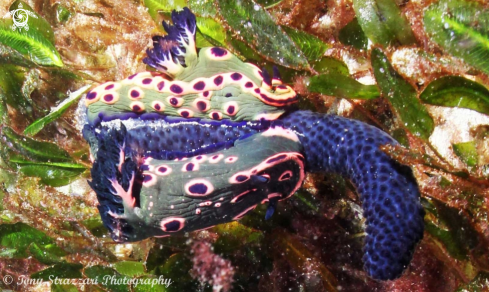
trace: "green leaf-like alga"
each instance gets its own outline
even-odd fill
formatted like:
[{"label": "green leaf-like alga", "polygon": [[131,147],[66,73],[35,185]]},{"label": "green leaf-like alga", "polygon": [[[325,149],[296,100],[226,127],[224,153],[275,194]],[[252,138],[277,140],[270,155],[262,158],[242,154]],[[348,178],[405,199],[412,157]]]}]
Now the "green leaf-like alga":
[{"label": "green leaf-like alga", "polygon": [[45,125],[57,119],[92,85],[87,85],[70,94],[70,96],[54,108],[53,108],[49,114],[42,118],[37,120],[26,128],[24,131],[24,134],[33,136],[43,129]]},{"label": "green leaf-like alga", "polygon": [[489,11],[477,2],[469,2],[457,0],[443,0],[432,5],[425,11],[423,20],[426,31],[431,38],[444,49],[451,54],[457,57],[462,58],[465,62],[482,71],[489,75]]},{"label": "green leaf-like alga", "polygon": [[476,166],[478,161],[478,156],[476,142],[474,141],[468,141],[470,142],[465,142],[454,144],[452,146],[454,151],[456,155],[460,157],[460,159],[470,167]]},{"label": "green leaf-like alga", "polygon": [[184,8],[187,4],[185,0],[143,0],[144,6],[148,8],[148,12],[150,15],[154,20],[159,22],[159,18],[158,14],[161,12],[170,12],[173,10],[180,10]]},{"label": "green leaf-like alga", "polygon": [[0,129],[0,135],[6,143],[9,143],[10,147],[14,150],[34,161],[55,162],[67,162],[72,160],[68,153],[55,144],[53,143],[37,141],[37,140],[23,136],[18,134],[9,127],[4,127]]},{"label": "green leaf-like alga", "polygon": [[43,66],[51,66],[62,67],[63,63],[59,54],[53,44],[39,32],[33,29],[26,31],[25,29],[19,30],[20,29],[12,30],[13,25],[13,21],[9,19],[0,21],[0,42],[16,50],[26,56],[31,60],[36,63]]},{"label": "green leaf-like alga", "polygon": [[357,49],[361,49],[362,50],[367,49],[368,39],[362,29],[359,23],[357,18],[355,18],[351,21],[344,27],[340,31],[338,37],[341,42],[346,45],[350,45]]},{"label": "green leaf-like alga", "polygon": [[447,76],[436,79],[429,84],[420,95],[420,100],[428,104],[452,107],[468,108],[485,114],[489,114],[489,90],[484,86],[476,82],[457,76]]},{"label": "green leaf-like alga", "polygon": [[394,0],[353,0],[353,5],[357,19],[365,35],[376,44],[387,46],[393,44],[399,43],[403,45],[407,45],[414,44],[416,40],[409,24],[405,16],[404,16]]},{"label": "green leaf-like alga", "polygon": [[400,119],[405,127],[413,134],[427,141],[434,128],[434,124],[433,120],[422,103],[418,100],[416,90],[397,72],[394,69],[383,52],[380,49],[376,48],[372,50],[371,58],[372,66],[374,70],[374,74],[382,95],[389,100],[395,113]]},{"label": "green leaf-like alga", "polygon": [[348,76],[333,73],[331,74],[324,74],[311,77],[308,87],[309,91],[343,98],[364,99],[373,99],[379,97],[380,95],[378,88],[374,85],[365,85]]},{"label": "green leaf-like alga", "polygon": [[219,11],[225,21],[233,32],[238,35],[251,47],[261,55],[267,59],[277,64],[299,70],[302,69],[308,69],[309,65],[307,60],[303,53],[283,30],[280,26],[278,26],[268,12],[264,10],[261,6],[252,0],[241,0],[237,1],[217,0]]},{"label": "green leaf-like alga", "polygon": [[299,30],[285,26],[281,26],[287,34],[301,50],[310,62],[316,61],[322,57],[327,49],[328,49],[328,45],[321,40],[315,36]]}]

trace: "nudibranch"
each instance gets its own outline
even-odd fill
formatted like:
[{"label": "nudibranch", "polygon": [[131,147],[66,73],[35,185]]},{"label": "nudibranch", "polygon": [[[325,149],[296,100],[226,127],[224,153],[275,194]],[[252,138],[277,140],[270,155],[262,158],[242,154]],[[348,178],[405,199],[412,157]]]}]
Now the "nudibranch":
[{"label": "nudibranch", "polygon": [[138,241],[148,237],[160,237],[203,229],[222,223],[239,219],[262,203],[268,203],[266,218],[272,216],[277,202],[291,196],[301,186],[306,172],[338,173],[350,180],[359,194],[366,220],[364,267],[370,277],[383,280],[399,277],[410,262],[415,246],[422,239],[424,213],[417,184],[409,167],[399,164],[380,149],[382,145],[397,145],[396,141],[383,131],[361,122],[337,116],[303,111],[293,111],[289,106],[297,101],[297,95],[290,86],[283,84],[277,71],[272,75],[251,64],[243,62],[223,48],[204,48],[197,52],[195,45],[196,20],[188,8],[172,13],[173,26],[163,22],[167,35],[153,37],[154,44],[143,61],[158,71],[138,73],[120,81],[105,83],[88,92],[83,104],[86,108],[86,123],[82,132],[90,145],[93,160],[91,186],[98,196],[100,216],[116,242]]}]

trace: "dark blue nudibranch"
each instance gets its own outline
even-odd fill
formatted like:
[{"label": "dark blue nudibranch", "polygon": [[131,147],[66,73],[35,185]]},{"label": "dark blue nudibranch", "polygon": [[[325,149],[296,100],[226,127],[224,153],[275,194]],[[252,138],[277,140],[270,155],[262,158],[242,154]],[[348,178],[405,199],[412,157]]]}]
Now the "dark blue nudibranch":
[{"label": "dark blue nudibranch", "polygon": [[214,225],[239,219],[261,203],[269,203],[266,218],[271,217],[277,202],[290,196],[301,186],[306,172],[338,173],[349,179],[357,189],[361,199],[367,223],[364,260],[366,272],[373,278],[384,280],[399,277],[411,260],[415,246],[423,236],[423,210],[420,204],[418,187],[410,169],[393,160],[378,147],[398,144],[389,135],[374,127],[361,122],[336,116],[303,111],[286,111],[287,106],[297,101],[297,96],[291,87],[282,83],[276,71],[272,77],[252,64],[244,63],[223,48],[202,48],[198,54],[195,45],[195,17],[186,7],[182,12],[172,12],[173,25],[163,24],[169,35],[154,37],[154,49],[148,50],[145,62],[163,73],[145,72],[133,75],[122,81],[102,84],[86,95],[87,122],[82,133],[90,145],[94,158],[91,186],[97,194],[101,218],[116,242],[136,241],[153,236],[164,236],[208,228]]}]

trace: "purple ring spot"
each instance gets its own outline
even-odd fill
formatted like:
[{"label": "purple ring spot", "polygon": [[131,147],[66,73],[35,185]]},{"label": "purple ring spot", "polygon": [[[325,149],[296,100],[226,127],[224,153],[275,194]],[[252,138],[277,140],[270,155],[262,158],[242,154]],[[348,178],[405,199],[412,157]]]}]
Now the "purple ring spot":
[{"label": "purple ring spot", "polygon": [[267,100],[271,99],[265,94],[260,94],[260,95],[263,99]]},{"label": "purple ring spot", "polygon": [[89,92],[87,95],[87,99],[91,100],[96,98],[97,97],[97,93],[92,91],[93,92]]},{"label": "purple ring spot", "polygon": [[231,115],[235,113],[235,106],[232,105],[227,108],[227,112],[230,116]]},{"label": "purple ring spot", "polygon": [[162,81],[158,83],[157,86],[158,90],[160,90],[160,92],[163,88],[165,83],[166,82]]},{"label": "purple ring spot", "polygon": [[196,157],[197,160],[201,160],[202,158],[202,156],[200,155]]},{"label": "purple ring spot", "polygon": [[104,100],[107,102],[111,102],[114,98],[115,97],[111,94],[107,94],[104,96]]},{"label": "purple ring spot", "polygon": [[196,183],[189,187],[189,191],[194,194],[196,194],[205,195],[208,189],[208,188],[205,184],[201,183]]},{"label": "purple ring spot", "polygon": [[248,177],[244,175],[239,175],[236,177],[236,181],[241,182],[242,182],[248,179]]},{"label": "purple ring spot", "polygon": [[288,88],[284,85],[280,85],[278,86],[277,87],[277,88],[282,89],[286,89]]},{"label": "purple ring spot", "polygon": [[187,118],[191,115],[190,114],[188,111],[181,111],[181,113],[180,113],[182,117]]},{"label": "purple ring spot", "polygon": [[227,97],[232,97],[232,94],[230,93],[228,93],[224,96]]},{"label": "purple ring spot", "polygon": [[[220,117],[219,113],[214,112],[213,114],[212,112],[212,118],[217,120],[221,118]],[[216,158],[218,157],[216,156],[215,156]]]},{"label": "purple ring spot", "polygon": [[132,110],[137,112],[140,111],[141,111],[141,107],[138,105],[133,105]]},{"label": "purple ring spot", "polygon": [[227,50],[217,47],[213,47],[212,49],[211,47],[211,53],[217,57],[222,57],[228,54]]},{"label": "purple ring spot", "polygon": [[153,180],[151,179],[153,178],[149,175],[144,175],[143,181],[146,182]]},{"label": "purple ring spot", "polygon": [[170,232],[175,232],[179,230],[180,230],[181,226],[181,222],[177,221],[179,220],[175,220],[164,224],[165,228],[165,231]]},{"label": "purple ring spot", "polygon": [[196,84],[194,84],[193,88],[196,90],[203,90],[205,87],[205,82],[201,81],[197,82]]},{"label": "purple ring spot", "polygon": [[174,97],[173,97],[171,98],[170,99],[170,104],[174,106],[178,105],[178,99]]},{"label": "purple ring spot", "polygon": [[116,86],[113,84],[109,84],[111,85],[107,85],[105,88],[105,90],[109,90],[114,88]]},{"label": "purple ring spot", "polygon": [[204,111],[207,107],[207,104],[203,101],[198,101],[197,103],[197,107],[200,111]]},{"label": "purple ring spot", "polygon": [[243,77],[242,76],[240,73],[235,73],[231,74],[232,81],[233,80],[237,81],[239,80]]},{"label": "purple ring spot", "polygon": [[260,93],[260,89],[258,88],[257,88],[253,91],[256,91],[254,92],[259,94]]},{"label": "purple ring spot", "polygon": [[161,111],[161,107],[160,104],[156,104],[155,103],[154,108],[159,111],[160,109]]},{"label": "purple ring spot", "polygon": [[133,79],[137,74],[138,73],[134,74],[128,77],[129,80]]},{"label": "purple ring spot", "polygon": [[188,163],[186,166],[186,170],[188,171],[192,171],[194,168],[194,164],[192,163]]},{"label": "purple ring spot", "polygon": [[140,95],[140,93],[136,90],[131,90],[131,97],[136,98],[138,98]]},{"label": "purple ring spot", "polygon": [[168,170],[167,167],[162,166],[161,165],[158,169],[159,172],[164,173]]},{"label": "purple ring spot", "polygon": [[207,91],[203,92],[203,96],[206,97],[210,96],[209,95],[209,93],[210,92]]},{"label": "purple ring spot", "polygon": [[179,94],[183,92],[183,88],[178,85],[174,84],[170,86],[170,90],[175,93],[178,94]]},{"label": "purple ring spot", "polygon": [[246,82],[245,85],[246,88],[252,88],[253,87],[253,83],[251,82]]},{"label": "purple ring spot", "polygon": [[214,159],[214,160],[218,158],[218,155],[216,155],[211,158]]},{"label": "purple ring spot", "polygon": [[219,85],[222,84],[223,80],[223,77],[222,76],[218,76],[214,78],[214,82],[217,87]]},{"label": "purple ring spot", "polygon": [[146,85],[151,83],[152,81],[152,79],[150,78],[146,78],[142,80],[142,83]]}]

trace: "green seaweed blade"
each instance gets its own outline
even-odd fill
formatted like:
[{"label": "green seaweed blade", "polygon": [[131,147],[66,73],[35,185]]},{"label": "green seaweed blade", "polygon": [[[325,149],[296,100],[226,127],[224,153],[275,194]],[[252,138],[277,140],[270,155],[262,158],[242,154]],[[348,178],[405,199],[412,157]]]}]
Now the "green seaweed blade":
[{"label": "green seaweed blade", "polygon": [[451,1],[441,1],[430,6],[425,12],[423,20],[426,31],[431,38],[446,51],[455,56],[461,58],[467,63],[489,75],[489,11],[476,2],[468,2],[457,0]]},{"label": "green seaweed blade", "polygon": [[328,73],[311,77],[308,89],[312,92],[317,92],[323,94],[344,98],[363,99],[376,99],[380,94],[376,85],[364,85],[349,76],[342,75],[335,73]]},{"label": "green seaweed blade", "polygon": [[409,24],[407,20],[394,0],[353,0],[353,5],[358,22],[366,36],[376,44],[387,46],[396,44],[407,45],[414,44],[416,40]]},{"label": "green seaweed blade", "polygon": [[263,9],[260,5],[251,0],[232,1],[216,0],[221,15],[232,31],[236,34],[243,38],[245,42],[262,56],[271,61],[282,66],[292,68],[298,70],[309,69],[309,65],[307,59],[304,54],[283,30],[280,26],[278,26],[268,12]]},{"label": "green seaweed blade", "polygon": [[402,122],[403,125],[413,134],[427,141],[434,128],[434,124],[433,120],[422,103],[418,100],[416,90],[396,72],[381,49],[376,48],[372,50],[371,60],[374,73],[376,79],[382,95],[389,100],[395,112]]},{"label": "green seaweed blade", "polygon": [[432,81],[423,91],[420,95],[420,100],[428,104],[452,107],[457,107],[471,109],[489,115],[489,90],[484,86],[476,82],[457,76],[445,76]]},{"label": "green seaweed blade", "polygon": [[4,20],[0,22],[0,42],[16,50],[26,56],[31,60],[36,63],[43,66],[50,66],[63,67],[63,63],[59,54],[53,44],[40,33],[34,30],[12,30],[13,22],[12,20]]}]

